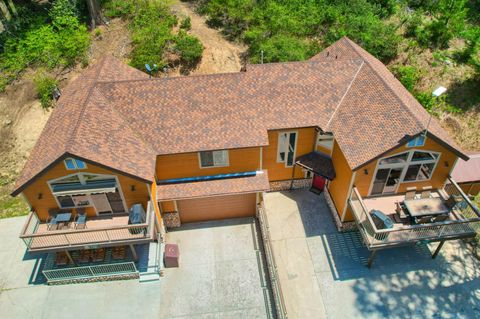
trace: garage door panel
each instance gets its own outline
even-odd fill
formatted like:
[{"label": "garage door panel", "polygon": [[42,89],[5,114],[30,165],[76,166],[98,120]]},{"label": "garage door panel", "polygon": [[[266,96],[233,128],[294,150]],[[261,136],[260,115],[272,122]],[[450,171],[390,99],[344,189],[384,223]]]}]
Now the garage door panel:
[{"label": "garage door panel", "polygon": [[235,195],[212,197],[178,201],[178,208],[180,215],[181,222],[184,223],[232,218],[247,217],[255,216],[256,193],[252,193],[250,194]]}]

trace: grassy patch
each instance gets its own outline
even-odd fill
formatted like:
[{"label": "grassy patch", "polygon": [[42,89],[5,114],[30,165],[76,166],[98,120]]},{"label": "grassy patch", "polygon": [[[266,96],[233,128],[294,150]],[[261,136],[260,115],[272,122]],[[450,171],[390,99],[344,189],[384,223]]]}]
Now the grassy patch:
[{"label": "grassy patch", "polygon": [[5,218],[19,216],[27,215],[29,212],[29,208],[23,199],[19,196],[15,197],[11,197],[10,194],[13,188],[14,179],[3,176],[0,176],[0,219]]}]

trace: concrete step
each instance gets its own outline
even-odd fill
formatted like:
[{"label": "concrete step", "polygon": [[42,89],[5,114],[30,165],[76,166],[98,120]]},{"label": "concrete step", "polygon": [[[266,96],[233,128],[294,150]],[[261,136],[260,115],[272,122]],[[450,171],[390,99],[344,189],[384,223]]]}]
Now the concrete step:
[{"label": "concrete step", "polygon": [[160,275],[156,272],[142,272],[144,273],[140,273],[140,275],[139,282],[142,283],[152,282],[159,281],[160,279]]}]

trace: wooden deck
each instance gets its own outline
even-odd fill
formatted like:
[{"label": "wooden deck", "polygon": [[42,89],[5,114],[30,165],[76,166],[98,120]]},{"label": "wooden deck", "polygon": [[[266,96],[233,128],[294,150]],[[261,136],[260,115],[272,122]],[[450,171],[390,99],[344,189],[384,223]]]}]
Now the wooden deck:
[{"label": "wooden deck", "polygon": [[50,252],[64,250],[84,249],[113,246],[124,244],[136,244],[150,242],[154,237],[154,215],[150,202],[147,211],[146,222],[141,224],[128,224],[128,214],[123,214],[92,217],[87,218],[86,227],[81,229],[76,229],[73,220],[61,228],[49,230],[45,222],[40,222],[34,212],[30,214],[20,237],[25,243],[30,252]]}]

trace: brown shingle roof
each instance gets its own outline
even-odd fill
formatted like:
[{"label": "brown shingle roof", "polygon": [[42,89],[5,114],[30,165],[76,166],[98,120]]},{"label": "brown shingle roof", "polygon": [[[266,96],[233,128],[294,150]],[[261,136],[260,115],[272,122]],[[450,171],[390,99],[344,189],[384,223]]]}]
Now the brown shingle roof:
[{"label": "brown shingle roof", "polygon": [[27,184],[51,165],[66,156],[76,156],[148,181],[152,180],[154,175],[155,155],[150,146],[141,140],[118,114],[108,105],[96,87],[100,81],[109,80],[114,76],[118,79],[130,80],[144,78],[149,78],[146,74],[127,66],[113,57],[105,57],[96,64],[88,69],[78,78],[71,83],[63,90],[62,95],[57,104],[31,153],[25,166],[16,182],[14,195],[18,194]]},{"label": "brown shingle roof", "polygon": [[[246,72],[182,77],[149,79],[145,73],[133,69],[110,57],[103,59],[66,88],[38,141],[16,185],[14,195],[43,170],[66,154],[72,154],[145,180],[153,180],[156,155],[208,150],[268,145],[267,131],[272,129],[317,126],[324,130],[333,132],[351,168],[355,169],[382,154],[405,142],[406,139],[422,132],[428,123],[429,115],[383,64],[347,38],[343,38],[308,61],[257,65],[249,65]],[[428,131],[463,157],[467,158],[436,121],[432,120]]]},{"label": "brown shingle roof", "polygon": [[470,154],[470,160],[466,161],[459,159],[452,172],[452,177],[455,181],[459,183],[474,182],[480,182],[480,153],[477,154]]},{"label": "brown shingle roof", "polygon": [[209,196],[229,195],[245,193],[268,191],[270,189],[269,184],[268,175],[266,171],[263,171],[253,176],[245,177],[222,179],[206,181],[160,185],[157,186],[157,201],[167,200],[171,200],[202,197]]}]

